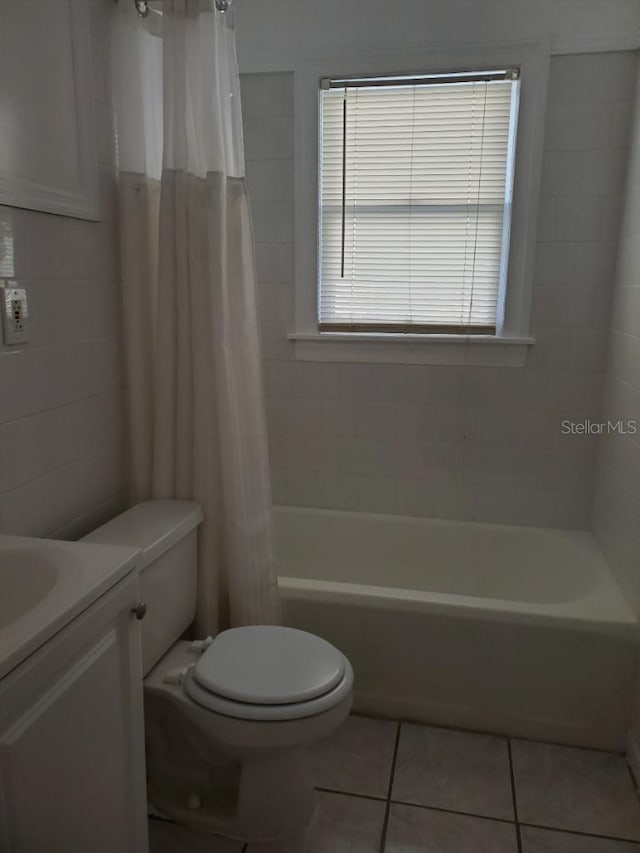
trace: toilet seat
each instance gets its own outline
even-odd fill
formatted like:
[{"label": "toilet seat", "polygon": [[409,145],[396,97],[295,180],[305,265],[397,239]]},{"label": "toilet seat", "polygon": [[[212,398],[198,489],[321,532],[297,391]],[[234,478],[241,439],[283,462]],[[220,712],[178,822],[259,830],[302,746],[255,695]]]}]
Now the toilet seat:
[{"label": "toilet seat", "polygon": [[218,635],[187,674],[183,684],[184,692],[198,704],[217,713],[238,719],[272,721],[298,719],[318,714],[332,707],[351,691],[353,680],[353,671],[347,659],[334,646],[314,635],[291,628],[271,626],[252,626],[227,630]]}]

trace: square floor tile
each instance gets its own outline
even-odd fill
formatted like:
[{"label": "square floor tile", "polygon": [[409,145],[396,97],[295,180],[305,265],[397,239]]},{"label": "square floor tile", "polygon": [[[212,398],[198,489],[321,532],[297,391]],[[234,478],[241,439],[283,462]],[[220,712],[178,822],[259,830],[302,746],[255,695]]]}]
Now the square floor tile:
[{"label": "square floor tile", "polygon": [[149,853],[242,853],[245,845],[241,842],[223,838],[205,832],[194,832],[182,826],[164,820],[150,819],[149,824]]},{"label": "square floor tile", "polygon": [[392,800],[510,820],[514,819],[508,748],[506,738],[409,724],[402,724],[392,792]]},{"label": "square floor tile", "polygon": [[519,820],[525,823],[633,840],[640,839],[640,804],[624,757],[605,752],[514,740],[511,745]]},{"label": "square floor tile", "polygon": [[388,791],[398,723],[382,720],[351,716],[328,738],[311,747],[310,755],[317,786],[343,792],[386,798]]},{"label": "square floor tile", "polygon": [[382,835],[386,805],[385,802],[325,792],[316,792],[317,802],[316,811],[308,832],[306,843],[287,846],[280,844],[249,844],[246,853],[378,853]]},{"label": "square floor tile", "polygon": [[633,842],[617,841],[590,836],[526,827],[521,827],[522,853],[639,853],[640,847]]},{"label": "square floor tile", "polygon": [[517,838],[514,824],[411,806],[391,804],[385,848],[385,853],[517,853]]}]

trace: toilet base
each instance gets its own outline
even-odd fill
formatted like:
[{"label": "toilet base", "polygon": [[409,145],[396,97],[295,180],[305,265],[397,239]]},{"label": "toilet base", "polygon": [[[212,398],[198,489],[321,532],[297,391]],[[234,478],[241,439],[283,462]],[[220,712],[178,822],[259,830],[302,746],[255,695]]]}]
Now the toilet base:
[{"label": "toilet base", "polygon": [[307,763],[307,747],[332,733],[348,715],[352,704],[351,692],[344,696],[331,708],[313,716],[276,721],[248,720],[222,715],[198,704],[186,695],[181,686],[164,681],[166,672],[189,663],[194,656],[187,643],[177,643],[148,675],[144,681],[145,724],[148,794],[150,802],[166,816],[184,825],[248,842],[296,842],[306,829],[313,813],[314,777]]},{"label": "toilet base", "polygon": [[313,813],[313,786],[305,749],[295,749],[262,756],[242,762],[237,786],[226,784],[224,779],[220,779],[218,784],[198,784],[150,775],[148,782],[149,801],[165,815],[180,823],[228,837],[252,842],[290,841],[303,836]]}]

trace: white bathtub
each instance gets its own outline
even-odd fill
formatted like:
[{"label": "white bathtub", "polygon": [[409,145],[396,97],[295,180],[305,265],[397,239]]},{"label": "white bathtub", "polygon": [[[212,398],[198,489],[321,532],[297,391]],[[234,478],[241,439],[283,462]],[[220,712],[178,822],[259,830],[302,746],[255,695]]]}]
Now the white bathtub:
[{"label": "white bathtub", "polygon": [[287,507],[275,508],[280,587],[287,624],[321,634],[349,656],[356,674],[356,709],[365,713],[616,750],[624,748],[631,709],[636,663],[636,622],[591,535],[579,532]]}]

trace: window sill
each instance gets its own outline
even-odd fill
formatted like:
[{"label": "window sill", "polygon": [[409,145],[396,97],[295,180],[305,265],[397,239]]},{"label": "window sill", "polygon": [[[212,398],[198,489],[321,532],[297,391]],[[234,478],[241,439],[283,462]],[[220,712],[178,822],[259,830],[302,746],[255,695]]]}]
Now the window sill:
[{"label": "window sill", "polygon": [[529,346],[535,343],[535,338],[520,336],[464,335],[430,335],[316,332],[306,333],[291,333],[286,337],[294,343],[294,354],[296,359],[304,361],[461,365],[522,367],[525,363]]}]

